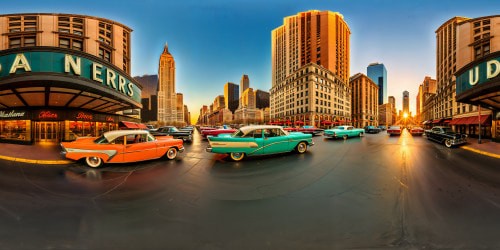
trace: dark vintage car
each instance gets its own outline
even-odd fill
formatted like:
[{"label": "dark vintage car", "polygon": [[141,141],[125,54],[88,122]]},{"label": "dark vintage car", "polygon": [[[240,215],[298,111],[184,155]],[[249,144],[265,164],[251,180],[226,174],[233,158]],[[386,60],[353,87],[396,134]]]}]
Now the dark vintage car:
[{"label": "dark vintage car", "polygon": [[375,134],[381,132],[381,129],[377,127],[373,126],[365,126],[364,129],[365,133]]},{"label": "dark vintage car", "polygon": [[150,133],[155,136],[171,136],[176,139],[181,139],[184,141],[191,142],[192,140],[192,132],[190,131],[182,131],[173,126],[164,126],[152,131],[151,129]]},{"label": "dark vintage car", "polygon": [[443,144],[447,147],[450,148],[454,146],[463,144],[467,143],[467,139],[466,141],[467,136],[463,134],[453,132],[453,131],[450,127],[438,126],[434,126],[430,131],[426,131],[426,135],[429,140],[432,140]]},{"label": "dark vintage car", "polygon": [[296,132],[301,132],[306,134],[310,134],[314,136],[321,135],[319,134],[323,133],[324,129],[321,129],[314,126],[306,125],[299,128],[298,129],[297,127]]}]

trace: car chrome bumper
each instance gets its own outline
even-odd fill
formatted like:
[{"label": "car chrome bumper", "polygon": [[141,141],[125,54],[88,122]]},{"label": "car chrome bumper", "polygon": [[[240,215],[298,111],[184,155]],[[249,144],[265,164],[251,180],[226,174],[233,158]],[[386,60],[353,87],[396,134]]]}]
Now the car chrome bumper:
[{"label": "car chrome bumper", "polygon": [[211,147],[207,147],[206,150],[206,152],[212,152],[212,148]]},{"label": "car chrome bumper", "polygon": [[178,150],[179,153],[183,153],[185,150],[185,148],[183,147]]},{"label": "car chrome bumper", "polygon": [[312,140],[309,144],[309,146],[314,146],[315,144]]},{"label": "car chrome bumper", "polygon": [[461,139],[455,139],[451,140],[451,144],[455,146],[456,145],[466,144],[467,142],[468,141],[464,138],[459,138]]}]

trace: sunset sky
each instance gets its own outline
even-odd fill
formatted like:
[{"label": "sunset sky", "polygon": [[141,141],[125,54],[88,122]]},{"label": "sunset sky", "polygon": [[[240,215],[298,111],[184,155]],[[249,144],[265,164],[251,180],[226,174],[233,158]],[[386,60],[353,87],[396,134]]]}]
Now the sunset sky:
[{"label": "sunset sky", "polygon": [[308,10],[327,10],[341,13],[351,29],[351,76],[359,72],[366,74],[366,67],[373,62],[384,63],[388,73],[388,96],[395,96],[397,109],[402,108],[402,92],[407,89],[410,93],[410,109],[415,113],[415,100],[419,85],[427,75],[435,79],[435,29],[454,16],[463,16],[472,18],[500,14],[500,5],[497,0],[438,0],[405,1],[399,0],[268,0],[184,0],[180,1],[128,0],[87,1],[65,0],[2,1],[1,14],[16,13],[64,13],[90,15],[117,21],[133,29],[132,38],[132,75],[157,74],[159,57],[166,42],[176,62],[176,91],[183,93],[193,119],[198,116],[200,107],[212,103],[215,97],[223,93],[223,86],[228,81],[238,83],[243,73],[249,75],[251,87],[268,91],[271,87],[271,30],[281,25],[284,17]]}]

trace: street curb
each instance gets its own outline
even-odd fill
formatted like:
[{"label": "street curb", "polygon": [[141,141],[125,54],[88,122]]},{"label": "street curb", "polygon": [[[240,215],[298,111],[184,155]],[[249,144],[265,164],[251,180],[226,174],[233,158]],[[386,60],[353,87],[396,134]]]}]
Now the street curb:
[{"label": "street curb", "polygon": [[36,160],[20,158],[5,156],[1,156],[0,154],[0,159],[10,161],[26,163],[32,164],[51,165],[62,165],[74,163],[74,161],[64,160]]},{"label": "street curb", "polygon": [[491,157],[500,159],[500,155],[498,154],[496,154],[480,150],[472,148],[468,146],[462,146],[461,148],[477,153]]}]

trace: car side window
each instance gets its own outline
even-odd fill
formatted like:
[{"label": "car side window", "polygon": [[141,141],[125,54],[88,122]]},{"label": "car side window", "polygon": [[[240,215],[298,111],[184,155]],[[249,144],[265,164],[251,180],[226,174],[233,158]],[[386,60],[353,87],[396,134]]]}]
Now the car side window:
[{"label": "car side window", "polygon": [[155,137],[153,135],[149,134],[147,136],[147,140],[148,142],[155,141]]},{"label": "car side window", "polygon": [[124,143],[124,136],[119,136],[121,137],[117,137],[114,141],[113,139],[112,144],[121,145],[125,144]]},{"label": "car side window", "polygon": [[256,138],[262,138],[262,130],[260,129],[256,130],[253,132],[253,137]]},{"label": "car side window", "polygon": [[284,131],[280,129],[275,129],[277,137],[278,136],[282,136],[286,135]]}]

